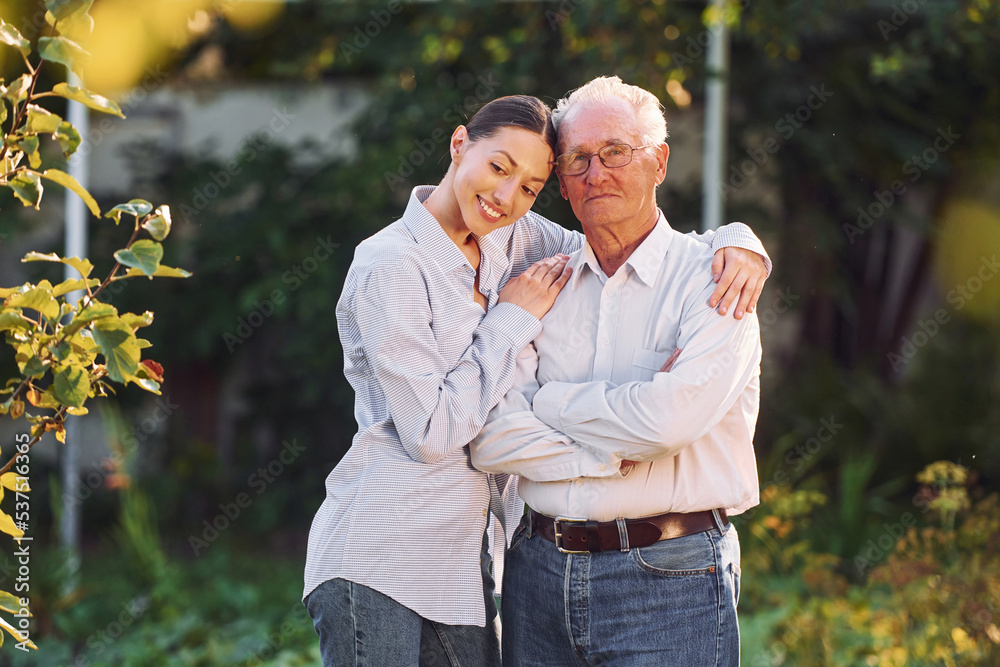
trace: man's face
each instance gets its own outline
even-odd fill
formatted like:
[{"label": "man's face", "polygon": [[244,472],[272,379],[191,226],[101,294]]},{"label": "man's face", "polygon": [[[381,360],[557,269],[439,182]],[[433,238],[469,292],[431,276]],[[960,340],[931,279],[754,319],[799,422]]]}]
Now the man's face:
[{"label": "man's face", "polygon": [[[600,228],[616,228],[623,231],[635,226],[640,228],[655,220],[656,212],[655,188],[665,177],[669,147],[665,143],[634,151],[631,162],[623,167],[613,168],[605,167],[597,156],[592,157],[588,169],[582,174],[571,176],[558,175],[561,195],[570,201],[573,211],[584,227],[584,231]],[[559,153],[579,152],[596,153],[605,146],[624,143],[636,148],[642,145],[634,111],[627,102],[614,100],[606,103],[588,103],[576,108],[559,126]]]}]

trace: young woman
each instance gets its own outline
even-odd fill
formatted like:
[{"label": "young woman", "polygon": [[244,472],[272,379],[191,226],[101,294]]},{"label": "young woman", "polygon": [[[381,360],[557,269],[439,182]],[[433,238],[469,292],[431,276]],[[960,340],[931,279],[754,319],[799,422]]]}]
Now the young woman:
[{"label": "young woman", "polygon": [[[492,101],[451,135],[449,167],[440,185],[414,188],[403,217],[359,245],[336,310],[345,357],[345,374],[356,391],[355,413],[360,427],[350,449],[326,480],[327,496],[311,527],[306,564],[304,598],[318,634],[324,665],[500,665],[486,529],[493,497],[496,510],[499,491],[491,477],[471,467],[467,446],[513,382],[516,356],[541,330],[540,320],[568,280],[565,255],[581,247],[584,238],[528,211],[550,174],[557,142],[548,107],[535,97],[513,96]],[[746,284],[751,294],[740,305],[750,302],[757,279]]]}]

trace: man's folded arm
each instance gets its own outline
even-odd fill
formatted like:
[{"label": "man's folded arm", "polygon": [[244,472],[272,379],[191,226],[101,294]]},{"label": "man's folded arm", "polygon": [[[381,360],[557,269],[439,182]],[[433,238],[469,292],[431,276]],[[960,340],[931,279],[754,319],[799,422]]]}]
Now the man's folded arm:
[{"label": "man's folded arm", "polygon": [[536,482],[568,480],[580,477],[602,477],[617,476],[621,460],[603,450],[594,453],[576,443],[569,437],[539,420],[532,410],[530,401],[538,389],[535,373],[537,368],[537,354],[533,345],[529,345],[518,357],[514,387],[489,414],[486,424],[479,434],[470,444],[471,461],[475,467],[486,472],[502,472],[519,475]]},{"label": "man's folded arm", "polygon": [[758,321],[755,315],[738,320],[718,317],[705,303],[711,287],[705,290],[681,325],[676,345],[684,351],[670,372],[657,372],[651,381],[630,382],[619,385],[604,381],[582,383],[548,382],[533,396],[532,407],[535,417],[598,456],[603,452],[614,458],[642,461],[650,461],[674,456],[685,447],[703,436],[723,418],[753,377],[759,373],[760,349]]}]

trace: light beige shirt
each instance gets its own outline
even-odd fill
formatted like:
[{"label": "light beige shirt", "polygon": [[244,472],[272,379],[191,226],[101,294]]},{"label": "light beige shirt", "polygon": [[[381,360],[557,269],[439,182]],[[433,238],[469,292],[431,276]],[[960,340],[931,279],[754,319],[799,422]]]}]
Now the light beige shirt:
[{"label": "light beige shirt", "polygon": [[[674,512],[689,512],[722,507],[736,514],[758,504],[758,479],[752,442],[759,405],[760,336],[757,315],[721,316],[707,304],[715,285],[710,278],[711,248],[673,230],[661,213],[657,226],[612,277],[604,275],[589,243],[571,255],[572,277],[543,321],[543,332],[519,355],[514,389],[491,411],[486,425],[471,445],[472,463],[483,471],[519,474],[519,494],[531,508],[548,515],[601,521]],[[657,372],[675,347],[683,349],[671,372]],[[641,461],[623,477],[618,468],[622,459]]]}]

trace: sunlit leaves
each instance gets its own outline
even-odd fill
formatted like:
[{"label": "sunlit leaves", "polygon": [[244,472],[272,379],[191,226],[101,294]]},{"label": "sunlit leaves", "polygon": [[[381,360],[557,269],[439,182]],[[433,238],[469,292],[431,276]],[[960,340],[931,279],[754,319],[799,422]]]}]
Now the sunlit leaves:
[{"label": "sunlit leaves", "polygon": [[7,44],[16,48],[25,56],[29,54],[31,50],[30,44],[15,27],[7,23],[0,19],[0,42]]},{"label": "sunlit leaves", "polygon": [[112,100],[93,92],[63,83],[58,83],[53,87],[52,92],[67,99],[73,100],[79,102],[92,109],[125,118],[120,106]]},{"label": "sunlit leaves", "polygon": [[79,290],[84,290],[98,286],[101,280],[95,279],[86,280],[82,279],[69,279],[53,287],[52,295],[56,297],[62,296],[71,292]]},{"label": "sunlit leaves", "polygon": [[45,3],[46,10],[51,13],[55,23],[76,17],[88,11],[93,3],[93,0],[46,0]]},{"label": "sunlit leaves", "polygon": [[77,129],[71,123],[64,121],[59,126],[52,137],[60,144],[64,154],[67,158],[75,152],[81,143],[81,137]]},{"label": "sunlit leaves", "polygon": [[169,266],[159,265],[155,272],[151,276],[136,268],[129,269],[123,276],[119,276],[114,279],[116,281],[145,275],[149,277],[189,278],[194,274],[186,270]]},{"label": "sunlit leaves", "polygon": [[142,239],[133,243],[130,248],[119,250],[114,255],[116,260],[125,266],[138,269],[147,276],[153,277],[163,256],[163,247],[158,242]]},{"label": "sunlit leaves", "polygon": [[30,74],[25,73],[18,78],[3,90],[2,97],[11,101],[12,104],[18,104],[25,99],[31,86],[32,78]]},{"label": "sunlit leaves", "polygon": [[142,227],[147,230],[156,241],[163,241],[169,233],[171,228],[171,218],[169,206],[164,205],[156,209],[153,215],[143,222]]},{"label": "sunlit leaves", "polygon": [[140,352],[133,330],[119,318],[112,317],[103,319],[97,322],[93,330],[94,339],[100,347],[105,358],[108,377],[115,382],[124,383],[130,381],[135,375],[139,364]]},{"label": "sunlit leaves", "polygon": [[19,173],[9,180],[8,184],[16,197],[26,206],[32,206],[37,210],[39,206],[44,189],[39,180],[39,176],[36,172],[24,171]]},{"label": "sunlit leaves", "polygon": [[45,109],[33,104],[29,104],[27,108],[28,109],[27,124],[27,131],[32,132],[50,134],[56,132],[62,122],[62,117],[52,113]]},{"label": "sunlit leaves", "polygon": [[126,203],[117,205],[105,213],[104,217],[112,219],[118,224],[123,214],[131,215],[137,218],[144,216],[153,210],[153,206],[148,201],[141,199],[133,199]]},{"label": "sunlit leaves", "polygon": [[66,37],[61,36],[57,37],[40,37],[38,43],[40,56],[46,60],[62,64],[79,76],[82,75],[82,69],[89,54],[78,44]]},{"label": "sunlit leaves", "polygon": [[84,279],[89,276],[93,269],[91,262],[87,258],[81,259],[76,257],[64,258],[59,256],[54,253],[44,254],[36,252],[29,252],[22,260],[22,262],[39,261],[60,262],[69,265],[78,271]]},{"label": "sunlit leaves", "polygon": [[28,309],[37,311],[47,318],[52,319],[57,317],[59,313],[59,305],[57,301],[52,295],[52,287],[47,281],[43,281],[39,285],[23,293],[15,294],[8,298],[6,306],[11,308]]},{"label": "sunlit leaves", "polygon": [[69,174],[57,169],[49,169],[40,174],[42,177],[55,182],[72,191],[81,197],[95,217],[100,217],[100,209],[92,195],[72,176]]},{"label": "sunlit leaves", "polygon": [[55,396],[63,404],[74,407],[82,407],[88,396],[90,389],[90,381],[87,373],[82,367],[71,365],[59,371],[55,374],[53,385]]}]

